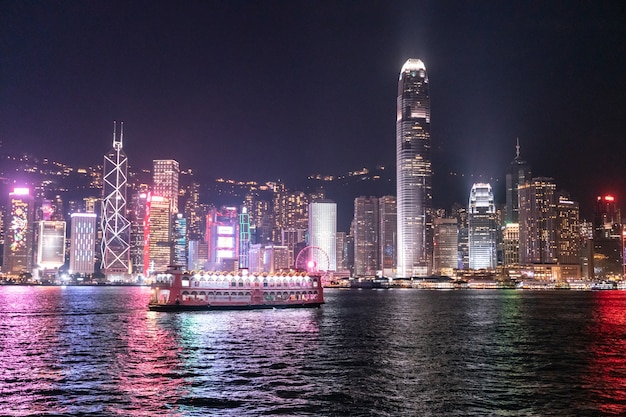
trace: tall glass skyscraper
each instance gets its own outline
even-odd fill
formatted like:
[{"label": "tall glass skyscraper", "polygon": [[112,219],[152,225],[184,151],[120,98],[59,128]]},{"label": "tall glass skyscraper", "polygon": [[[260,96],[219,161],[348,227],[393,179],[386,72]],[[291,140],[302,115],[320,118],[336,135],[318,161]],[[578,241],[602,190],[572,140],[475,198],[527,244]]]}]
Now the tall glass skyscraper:
[{"label": "tall glass skyscraper", "polygon": [[123,150],[123,123],[122,121],[119,140],[116,140],[116,126],[114,122],[113,147],[104,157],[103,175],[103,198],[101,226],[102,230],[102,268],[110,281],[124,280],[131,271],[130,260],[130,223],[126,217],[128,159]]},{"label": "tall glass skyscraper", "polygon": [[496,244],[497,230],[496,226],[494,196],[491,185],[487,183],[475,183],[471,189],[469,201],[469,216],[468,220],[469,228],[469,265],[471,269],[496,269]]},{"label": "tall glass skyscraper", "polygon": [[432,196],[431,142],[430,137],[430,105],[428,79],[424,63],[418,59],[408,59],[400,71],[397,102],[396,143],[397,183],[397,260],[398,264],[396,276],[407,277],[425,275],[431,273],[432,255],[432,220],[431,216]]}]

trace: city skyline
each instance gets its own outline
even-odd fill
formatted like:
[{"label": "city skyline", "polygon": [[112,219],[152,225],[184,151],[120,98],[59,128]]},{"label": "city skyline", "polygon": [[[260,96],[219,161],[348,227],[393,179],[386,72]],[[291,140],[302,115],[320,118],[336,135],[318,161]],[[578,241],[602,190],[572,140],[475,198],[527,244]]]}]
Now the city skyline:
[{"label": "city skyline", "polygon": [[[473,182],[497,179],[495,199],[504,202],[504,178],[519,138],[522,158],[532,166],[533,175],[553,177],[588,214],[596,196],[611,193],[623,201],[626,181],[621,162],[626,94],[621,75],[625,66],[626,32],[621,2],[594,4],[564,2],[503,4],[496,2],[442,4],[438,2],[350,3],[273,4],[268,6],[245,3],[185,4],[175,9],[163,3],[76,4],[66,8],[54,3],[5,2],[0,20],[1,76],[5,86],[0,92],[0,140],[8,151],[28,151],[70,163],[98,163],[108,144],[111,120],[124,120],[127,139],[124,146],[133,166],[146,167],[155,159],[175,159],[204,178],[212,175],[246,179],[263,175],[295,184],[313,172],[334,173],[357,166],[394,165],[393,95],[398,69],[407,58],[418,57],[428,64],[432,98],[433,206],[449,207],[452,202],[463,202]],[[393,184],[385,194],[396,194]],[[603,167],[582,172],[583,167]]]}]

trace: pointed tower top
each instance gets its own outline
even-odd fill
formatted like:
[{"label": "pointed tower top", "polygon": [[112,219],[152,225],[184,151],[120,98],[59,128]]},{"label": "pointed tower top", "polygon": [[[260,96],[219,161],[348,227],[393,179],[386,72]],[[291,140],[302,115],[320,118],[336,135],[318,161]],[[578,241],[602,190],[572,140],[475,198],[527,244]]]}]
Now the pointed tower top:
[{"label": "pointed tower top", "polygon": [[520,148],[519,141],[519,137],[517,138],[516,147],[516,158],[514,159],[519,159],[520,155]]},{"label": "pointed tower top", "polygon": [[120,140],[118,142],[116,139],[116,121],[114,121],[113,141],[113,148],[117,151],[121,149],[122,149],[123,129],[123,122],[121,122]]}]

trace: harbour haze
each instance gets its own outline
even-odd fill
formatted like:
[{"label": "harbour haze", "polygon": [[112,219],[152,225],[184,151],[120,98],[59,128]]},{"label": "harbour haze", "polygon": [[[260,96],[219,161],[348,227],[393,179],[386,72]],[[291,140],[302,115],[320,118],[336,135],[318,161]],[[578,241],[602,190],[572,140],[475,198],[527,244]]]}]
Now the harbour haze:
[{"label": "harbour haze", "polygon": [[626,292],[618,291],[499,291],[351,290],[327,289],[325,306],[313,310],[188,313],[166,314],[146,311],[149,290],[144,287],[72,287],[0,286],[0,344],[3,354],[0,360],[0,415],[104,415],[255,416],[259,415],[324,416],[475,416],[496,415],[521,416],[624,415],[626,411],[626,360],[624,356]]}]

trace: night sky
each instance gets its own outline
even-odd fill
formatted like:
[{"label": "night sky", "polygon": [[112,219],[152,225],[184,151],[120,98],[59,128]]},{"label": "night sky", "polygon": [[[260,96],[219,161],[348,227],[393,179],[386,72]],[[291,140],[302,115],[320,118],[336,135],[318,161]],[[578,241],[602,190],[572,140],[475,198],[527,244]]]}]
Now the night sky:
[{"label": "night sky", "polygon": [[600,193],[611,192],[626,201],[626,76],[626,2],[620,1],[327,1],[208,2],[4,1],[0,2],[0,139],[6,152],[28,152],[78,166],[98,164],[111,146],[113,120],[125,121],[124,147],[133,168],[150,168],[152,159],[178,159],[183,169],[193,168],[200,176],[266,181],[280,179],[295,186],[312,173],[336,174],[382,164],[395,171],[395,121],[398,72],[408,57],[424,60],[430,81],[435,206],[447,206],[455,201],[466,202],[473,181],[492,181],[497,190],[496,201],[503,202],[504,174],[515,153],[516,137],[520,140],[522,157],[530,163],[534,176],[550,176],[586,209]]}]

